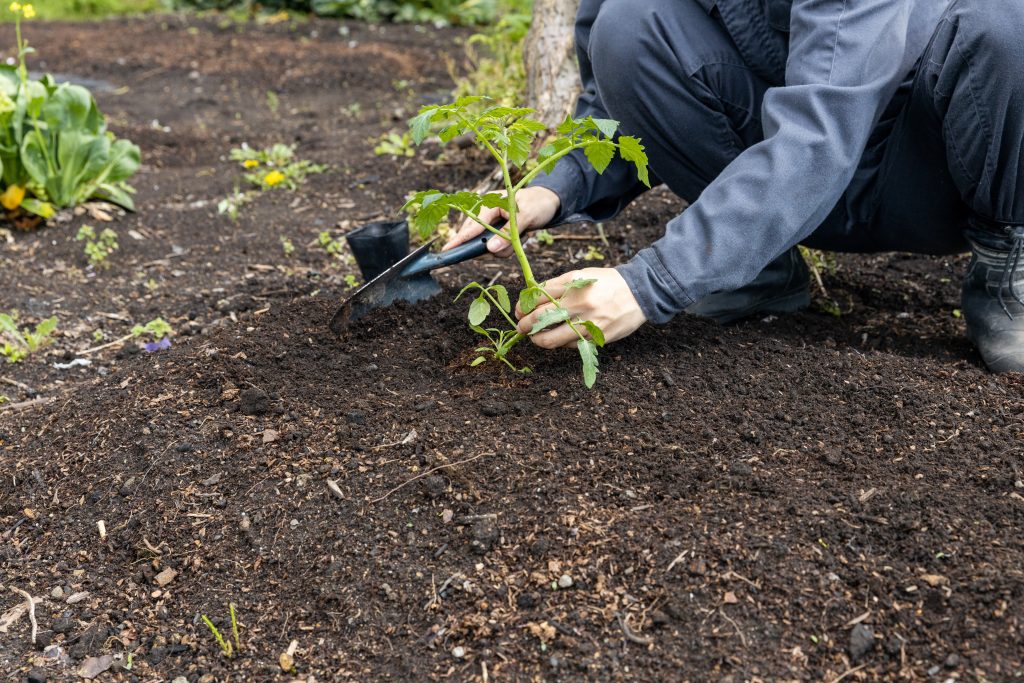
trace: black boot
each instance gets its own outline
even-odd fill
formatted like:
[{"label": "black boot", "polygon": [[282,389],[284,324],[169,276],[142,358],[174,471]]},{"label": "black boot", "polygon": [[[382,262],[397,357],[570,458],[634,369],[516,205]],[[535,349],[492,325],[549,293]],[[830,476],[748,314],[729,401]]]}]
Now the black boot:
[{"label": "black boot", "polygon": [[1024,275],[1024,225],[1000,225],[972,219],[966,235],[971,244],[973,253],[962,287],[962,306],[969,338],[977,347],[988,368],[994,372],[1024,372]]},{"label": "black boot", "polygon": [[689,314],[712,319],[723,326],[753,315],[794,312],[808,307],[810,302],[809,284],[810,280],[809,271],[798,248],[794,247],[770,262],[752,282],[734,291],[714,293],[700,300],[685,311]]}]

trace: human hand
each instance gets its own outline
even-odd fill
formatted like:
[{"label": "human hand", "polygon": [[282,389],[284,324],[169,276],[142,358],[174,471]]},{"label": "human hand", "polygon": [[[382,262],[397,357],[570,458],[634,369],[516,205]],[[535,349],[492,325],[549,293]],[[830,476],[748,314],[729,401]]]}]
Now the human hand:
[{"label": "human hand", "polygon": [[[646,318],[628,285],[619,272],[613,268],[587,268],[569,272],[543,284],[543,288],[556,300],[564,296],[560,304],[568,310],[572,321],[591,321],[599,327],[604,335],[606,343],[621,339],[631,334],[646,322]],[[546,329],[529,338],[540,347],[550,349],[575,346],[579,338],[569,325],[564,323],[558,326]],[[517,305],[518,331],[527,336],[543,312],[554,307],[553,303],[547,302],[526,315]],[[574,288],[566,292],[566,286],[575,279],[595,279],[594,283],[582,288]]]},{"label": "human hand", "polygon": [[[517,205],[517,222],[520,233],[543,227],[553,219],[560,207],[560,200],[557,194],[546,188],[535,186],[524,188],[516,193]],[[479,223],[467,218],[456,234],[442,248],[443,252],[475,238],[485,230]],[[487,243],[488,251],[503,258],[513,254],[511,242],[494,234]],[[482,208],[478,217],[484,222],[492,226],[500,219],[508,219],[508,213],[502,208]]]}]

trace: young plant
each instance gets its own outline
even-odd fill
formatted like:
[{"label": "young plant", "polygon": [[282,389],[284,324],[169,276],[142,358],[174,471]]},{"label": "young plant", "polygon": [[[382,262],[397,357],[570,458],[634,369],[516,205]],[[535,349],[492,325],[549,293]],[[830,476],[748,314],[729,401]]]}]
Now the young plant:
[{"label": "young plant", "polygon": [[151,341],[143,343],[143,349],[150,353],[169,348],[171,344],[170,338],[173,334],[173,329],[166,321],[161,318],[156,318],[143,325],[135,325],[131,331],[131,335],[136,338],[150,337]]},{"label": "young plant", "polygon": [[84,253],[88,257],[90,265],[96,268],[106,268],[110,265],[106,259],[119,249],[116,232],[108,228],[103,230],[98,237],[93,226],[83,225],[79,230],[76,236],[76,241],[85,241]]},{"label": "young plant", "polygon": [[283,252],[285,257],[291,257],[295,251],[295,247],[292,241],[287,237],[283,235],[279,237]]},{"label": "young plant", "polygon": [[246,181],[260,190],[282,187],[296,191],[308,175],[322,173],[328,170],[326,166],[295,158],[295,146],[277,143],[263,150],[252,149],[246,144],[231,151],[230,156],[232,160],[240,162],[241,166],[248,171],[244,176]]},{"label": "young plant", "polygon": [[19,328],[17,321],[18,317],[16,311],[9,314],[0,314],[0,336],[3,340],[3,345],[0,349],[0,353],[8,363],[16,363],[52,342],[52,335],[56,331],[58,320],[55,316],[42,321],[33,328]]},{"label": "young plant", "polygon": [[396,133],[386,133],[379,140],[373,151],[378,156],[391,156],[396,158],[409,157],[413,157],[415,153],[409,133],[404,133],[400,135]]},{"label": "young plant", "polygon": [[344,244],[340,240],[334,239],[328,231],[322,231],[318,236],[318,245],[331,256],[341,258],[345,248]]},{"label": "young plant", "polygon": [[[445,193],[437,190],[415,192],[406,205],[422,238],[428,238],[452,210],[462,213],[489,232],[507,239],[511,244],[525,284],[518,297],[518,306],[525,314],[547,305],[529,335],[534,335],[554,325],[567,324],[576,335],[584,383],[589,389],[595,383],[598,370],[598,348],[604,345],[604,333],[591,321],[573,319],[560,298],[553,297],[535,277],[520,237],[516,195],[540,174],[551,169],[561,158],[576,151],[601,174],[617,156],[635,166],[638,177],[645,185],[650,185],[644,148],[636,137],[616,135],[618,123],[607,119],[567,118],[556,130],[556,134],[533,158],[531,151],[535,138],[547,130],[543,123],[530,118],[531,109],[500,106],[480,107],[485,98],[470,95],[446,105],[424,107],[410,122],[413,139],[418,145],[437,127],[442,141],[447,142],[460,135],[468,135],[494,158],[501,171],[505,192],[481,194],[470,192]],[[504,288],[470,283],[459,295],[471,290],[479,292],[469,308],[470,327],[490,342],[472,362],[476,366],[490,357],[516,368],[507,358],[509,351],[524,338],[511,316],[513,303]],[[482,208],[502,208],[508,215],[507,224],[500,229],[480,219]],[[493,311],[497,311],[512,329],[484,328],[484,323]],[[590,286],[595,280],[577,279],[569,283],[565,293]]]},{"label": "young plant", "polygon": [[201,615],[201,618],[210,631],[225,657],[232,658],[236,653],[241,651],[239,632],[236,617],[234,603],[229,603],[229,610],[233,642],[225,639],[216,626],[206,615]]}]

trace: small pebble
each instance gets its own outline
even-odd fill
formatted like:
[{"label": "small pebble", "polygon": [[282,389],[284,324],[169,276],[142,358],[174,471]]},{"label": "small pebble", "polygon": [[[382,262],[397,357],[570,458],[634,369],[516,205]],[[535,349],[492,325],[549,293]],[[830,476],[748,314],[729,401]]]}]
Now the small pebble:
[{"label": "small pebble", "polygon": [[464,647],[460,646],[456,646],[452,651],[453,657],[460,659],[464,657],[466,653]]},{"label": "small pebble", "polygon": [[51,597],[58,600],[64,598],[64,592],[62,587],[58,586],[53,588],[51,592]]},{"label": "small pebble", "polygon": [[567,574],[563,574],[558,580],[558,586],[564,589],[572,587],[574,582],[571,576]]}]

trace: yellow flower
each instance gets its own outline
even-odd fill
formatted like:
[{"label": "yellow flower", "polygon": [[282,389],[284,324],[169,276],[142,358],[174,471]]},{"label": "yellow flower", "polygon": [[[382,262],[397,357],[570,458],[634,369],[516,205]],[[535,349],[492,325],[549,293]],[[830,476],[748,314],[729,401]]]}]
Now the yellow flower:
[{"label": "yellow flower", "polygon": [[259,165],[259,161],[254,159],[248,159],[243,162],[243,166],[246,168],[254,168]]},{"label": "yellow flower", "polygon": [[25,19],[31,19],[35,17],[36,13],[32,4],[27,4],[23,6],[23,15]]},{"label": "yellow flower", "polygon": [[13,13],[18,13],[22,11],[22,6],[19,2],[15,1],[9,5],[9,10]]},{"label": "yellow flower", "polygon": [[10,185],[0,196],[0,204],[8,210],[12,211],[18,208],[21,204],[25,196],[26,192],[24,187],[16,185]]},{"label": "yellow flower", "polygon": [[278,170],[273,170],[266,174],[263,180],[268,187],[273,187],[285,180],[285,175]]}]

